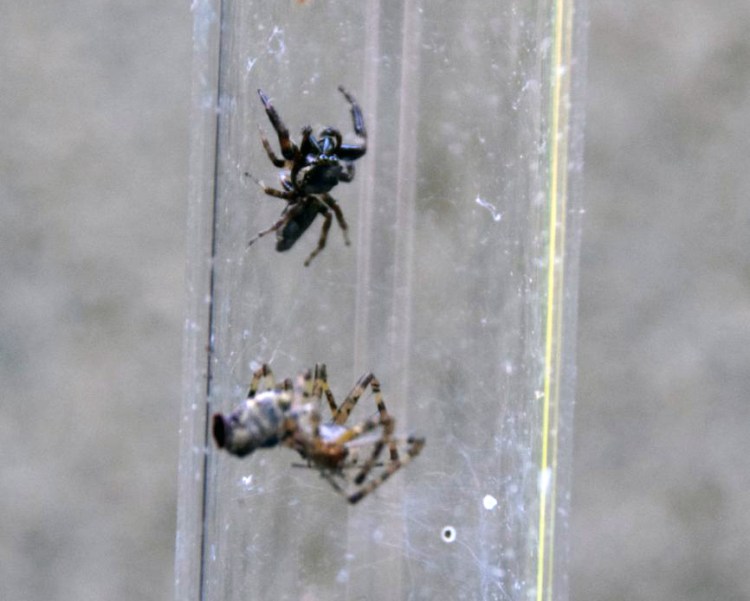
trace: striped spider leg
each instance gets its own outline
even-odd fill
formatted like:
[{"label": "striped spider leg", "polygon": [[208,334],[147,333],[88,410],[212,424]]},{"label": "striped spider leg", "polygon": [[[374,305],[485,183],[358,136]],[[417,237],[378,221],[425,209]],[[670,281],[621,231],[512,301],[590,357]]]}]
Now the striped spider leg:
[{"label": "striped spider leg", "polygon": [[[331,421],[319,426],[312,448],[301,447],[297,449],[311,467],[328,467],[320,472],[337,491],[354,504],[376,489],[398,470],[407,464],[422,451],[425,441],[422,437],[411,436],[402,441],[394,437],[395,420],[388,412],[383,400],[379,382],[372,373],[363,374],[344,401],[338,407],[328,385],[325,365],[316,365],[313,389],[313,395],[319,402],[324,392],[332,417]],[[369,385],[379,413],[348,428],[346,423],[353,409]],[[359,444],[368,445],[367,435],[378,429],[381,433],[372,442],[372,452],[360,466],[358,448]],[[347,489],[346,469],[359,468]],[[389,458],[382,463],[378,463],[382,453],[386,446],[389,450]],[[398,443],[406,443],[405,456],[401,457],[398,451]],[[375,466],[383,468],[373,476],[372,471]],[[344,487],[336,481],[337,477],[344,480]],[[331,457],[335,457],[333,462],[326,461]]]},{"label": "striped spider leg", "polygon": [[[240,457],[247,455],[259,448],[285,446],[297,451],[308,467],[317,469],[333,488],[354,504],[376,489],[420,453],[425,443],[424,438],[412,436],[402,440],[394,437],[395,420],[387,411],[378,380],[370,373],[363,375],[339,407],[328,385],[325,364],[316,365],[313,375],[309,370],[300,376],[294,385],[289,378],[279,385],[275,384],[270,368],[265,364],[254,373],[247,400],[228,415],[216,414],[213,419],[213,434],[218,447]],[[377,409],[376,414],[348,427],[346,423],[353,409],[369,386],[373,394]],[[324,394],[331,413],[331,420],[323,423],[320,410]],[[360,464],[359,451],[361,447],[371,447],[370,455]],[[381,454],[388,447],[388,458],[381,460]],[[353,469],[355,474],[350,480],[346,473]],[[400,455],[398,447],[405,444],[405,450]],[[257,392],[264,382],[266,387],[261,393]]]}]

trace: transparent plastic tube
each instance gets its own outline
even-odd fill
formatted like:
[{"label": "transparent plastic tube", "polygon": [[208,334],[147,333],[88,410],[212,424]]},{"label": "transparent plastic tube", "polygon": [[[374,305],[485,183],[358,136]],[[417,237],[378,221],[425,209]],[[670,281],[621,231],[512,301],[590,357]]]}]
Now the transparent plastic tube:
[{"label": "transparent plastic tube", "polygon": [[[581,4],[572,0],[437,2],[196,0],[189,265],[176,571],[178,600],[463,599],[567,599],[566,567],[579,223],[578,197],[582,125],[583,17]],[[418,432],[428,439],[423,453],[359,505],[349,506],[315,470],[292,466],[300,459],[283,447],[261,450],[242,460],[218,451],[210,436],[210,414],[228,411],[244,398],[252,372],[264,361],[282,378],[326,362],[332,391],[340,401],[363,371],[376,373],[399,434]],[[285,202],[266,196],[247,173],[278,188],[277,172],[260,144],[259,127],[277,144],[256,89],[267,92],[295,140],[304,125],[336,127],[353,141],[350,107],[336,89],[341,83],[360,101],[369,135],[367,155],[357,161],[354,181],[332,189],[349,223],[353,246],[347,247],[334,223],[325,250],[306,268],[302,263],[319,238],[317,222],[289,251],[278,253],[271,235],[248,247],[249,239],[276,220]],[[362,397],[356,410],[361,419],[374,413],[372,398]]]}]

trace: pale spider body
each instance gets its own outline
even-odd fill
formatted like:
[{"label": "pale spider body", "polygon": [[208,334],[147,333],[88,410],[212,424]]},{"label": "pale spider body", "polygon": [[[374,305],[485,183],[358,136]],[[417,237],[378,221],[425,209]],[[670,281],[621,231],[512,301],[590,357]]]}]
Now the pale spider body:
[{"label": "pale spider body", "polygon": [[[373,374],[364,374],[342,404],[338,406],[328,386],[325,365],[316,365],[314,375],[308,371],[300,377],[296,386],[288,379],[276,386],[270,368],[265,364],[254,373],[247,399],[226,416],[218,412],[213,418],[213,433],[217,446],[238,457],[244,457],[258,449],[284,446],[297,451],[309,467],[317,469],[330,484],[351,503],[356,503],[378,487],[394,473],[418,455],[424,445],[424,438],[410,436],[403,440],[394,437],[394,419],[387,411],[381,395],[379,383]],[[378,412],[373,416],[351,426],[345,425],[350,413],[368,386],[372,389]],[[323,423],[320,408],[324,393],[331,411],[331,420]],[[366,446],[372,446],[369,455],[360,463],[359,451]],[[357,470],[350,482],[345,471],[350,468]],[[381,454],[387,446],[389,457],[381,461]],[[262,380],[266,380],[266,388],[258,393]],[[372,474],[373,468],[383,468],[376,474]],[[399,445],[406,447],[399,453]]]}]

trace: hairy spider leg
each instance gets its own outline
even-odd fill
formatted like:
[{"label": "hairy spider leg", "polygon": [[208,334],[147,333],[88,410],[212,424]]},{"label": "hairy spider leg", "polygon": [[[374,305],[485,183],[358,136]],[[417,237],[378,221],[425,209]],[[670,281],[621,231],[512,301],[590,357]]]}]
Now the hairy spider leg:
[{"label": "hairy spider leg", "polygon": [[255,243],[258,240],[268,234],[276,231],[286,224],[289,220],[289,214],[284,213],[281,218],[270,227],[257,233],[255,237],[248,241],[248,247]]},{"label": "hairy spider leg", "polygon": [[[347,429],[335,443],[346,442],[362,435],[365,430],[369,431],[386,422],[393,422],[383,402],[378,380],[370,373],[360,377],[353,390],[344,402],[341,408],[338,408],[327,381],[327,368],[325,364],[316,364],[313,378],[314,380],[312,396],[320,404],[322,397],[325,393],[333,419],[331,423],[342,426],[348,418],[353,407],[368,385],[370,385],[376,398],[376,404],[378,408],[378,416],[364,422],[355,427]],[[340,413],[346,405],[345,413]],[[372,427],[364,425],[372,423]]]},{"label": "hairy spider leg", "polygon": [[290,161],[291,165],[289,170],[288,180],[293,187],[292,182],[296,182],[297,175],[301,169],[305,166],[305,157],[309,154],[320,154],[320,149],[315,139],[312,134],[312,128],[306,125],[302,130],[302,136],[298,152],[295,156],[295,160]]},{"label": "hairy spider leg", "polygon": [[362,157],[366,153],[367,147],[367,135],[364,120],[360,106],[355,99],[342,85],[337,88],[344,96],[351,106],[351,111],[354,129],[356,134],[362,139],[362,143],[358,145],[354,145],[340,144],[337,154],[341,158],[345,160],[355,160]]},{"label": "hairy spider leg", "polygon": [[409,446],[406,452],[406,456],[400,459],[391,462],[387,464],[382,472],[355,491],[347,496],[347,500],[352,504],[356,503],[379,487],[381,485],[397,471],[412,461],[421,451],[425,443],[425,439],[421,437],[409,436],[406,441]]},{"label": "hairy spider leg", "polygon": [[372,390],[375,395],[377,407],[381,417],[388,414],[380,394],[380,389],[379,382],[372,373],[365,373],[358,380],[349,394],[333,415],[333,423],[340,425],[346,423],[353,409],[368,386],[372,386]]},{"label": "hairy spider leg", "polygon": [[[394,426],[394,421],[387,413],[372,417],[348,429],[334,441],[333,445],[344,445],[379,427],[383,428],[381,436],[375,444],[371,454],[354,480],[355,484],[362,484],[377,461],[385,446],[393,447],[396,443],[392,437]],[[407,452],[407,458],[400,460],[397,455],[387,464],[382,473],[371,482],[352,493],[345,493],[339,485],[333,487],[346,496],[350,503],[356,503],[367,494],[376,488],[398,469],[411,460],[411,447]]]},{"label": "hairy spider leg", "polygon": [[311,396],[314,396],[314,384],[312,372],[307,368],[298,378],[298,385],[301,392],[303,403],[309,403]]},{"label": "hairy spider leg", "polygon": [[321,233],[319,238],[317,247],[313,250],[304,263],[305,267],[309,266],[312,260],[325,248],[328,232],[332,223],[332,216],[325,205],[321,204],[319,211],[324,217],[324,222],[321,229]]},{"label": "hairy spider leg", "polygon": [[[335,199],[326,193],[320,194],[320,200],[328,206],[334,213],[338,224],[342,231],[345,243],[348,247],[351,243],[348,234],[348,227],[342,211]],[[347,181],[346,179],[341,181]]]},{"label": "hairy spider leg", "polygon": [[[317,402],[309,415],[312,426],[313,433],[313,437],[317,439],[320,438],[320,429],[321,417],[319,409],[320,394],[316,387],[313,375],[309,369],[306,369],[301,378],[302,400],[305,405],[309,404],[311,398],[317,398]],[[317,364],[316,366],[316,377],[317,375]]]},{"label": "hairy spider leg", "polygon": [[[283,227],[308,208],[305,202],[301,202],[294,204],[290,202],[285,210],[281,214],[281,218],[270,227],[257,233],[246,245],[251,246],[262,237],[277,231]],[[274,196],[277,198],[283,198],[289,200],[295,196],[292,192],[285,192],[264,186],[263,191],[270,196]],[[292,248],[290,246],[285,248]]]},{"label": "hairy spider leg", "polygon": [[[322,420],[318,407],[310,403],[311,397],[315,398],[315,386],[313,376],[310,370],[308,369],[297,377],[297,384],[295,388],[295,404],[298,410],[290,417],[297,425],[301,416],[305,415],[310,422],[312,429],[312,438],[316,440],[320,438],[320,424]],[[301,404],[298,402],[301,398]]]},{"label": "hairy spider leg", "polygon": [[270,390],[275,387],[274,378],[271,368],[265,363],[263,363],[260,368],[255,371],[251,380],[247,397],[251,399],[254,398],[259,388],[261,382],[265,380],[267,382],[267,386],[262,390]]},{"label": "hairy spider leg", "polygon": [[[265,194],[277,198],[283,199],[291,202],[295,200],[297,196],[293,191],[289,190],[284,191],[280,190],[267,186],[261,182],[259,182]],[[281,182],[284,184],[284,181]]]},{"label": "hairy spider leg", "polygon": [[307,126],[303,127],[301,140],[300,142],[299,151],[301,155],[314,154],[319,154],[323,152],[313,134],[312,126]]},{"label": "hairy spider leg", "polygon": [[290,237],[284,231],[280,236],[281,247],[277,246],[277,250],[288,250],[307,228],[318,213],[323,214],[325,220],[321,230],[321,234],[317,247],[303,264],[308,267],[314,257],[322,251],[326,244],[328,231],[331,224],[331,217],[327,207],[331,208],[336,216],[337,221],[344,232],[345,244],[350,244],[346,230],[347,226],[340,208],[330,196],[324,194],[322,199],[314,195],[304,197],[300,200],[298,195],[293,189],[292,183],[283,174],[280,181],[286,190],[279,190],[268,186],[248,172],[244,174],[252,178],[263,190],[269,196],[286,200],[289,204],[278,221],[268,228],[259,232],[248,242],[248,246],[254,244],[257,240],[270,233],[277,231],[293,222],[300,216],[304,217],[301,223],[296,224],[301,231]]},{"label": "hairy spider leg", "polygon": [[393,432],[395,427],[395,423],[392,417],[388,416],[384,417],[380,415],[379,420],[383,427],[382,435],[375,443],[369,458],[362,466],[360,470],[354,478],[354,483],[358,485],[363,483],[371,470],[379,458],[387,443],[391,452],[391,462],[398,461],[399,457],[396,449],[396,443],[393,439]]},{"label": "hairy spider leg", "polygon": [[263,104],[268,117],[277,133],[283,157],[288,160],[293,160],[297,152],[297,148],[290,139],[289,132],[268,98],[262,90],[258,88],[258,93]]},{"label": "hairy spider leg", "polygon": [[279,168],[286,167],[288,162],[278,157],[273,150],[264,132],[260,126],[258,126],[259,132],[263,146],[269,158],[274,165]]},{"label": "hairy spider leg", "polygon": [[379,414],[370,417],[356,424],[345,429],[339,436],[329,443],[336,446],[344,446],[348,443],[382,426],[384,435],[380,438],[389,438],[394,428],[394,423],[389,414],[384,417]]},{"label": "hairy spider leg", "polygon": [[252,179],[264,192],[266,194],[275,198],[280,198],[286,200],[291,203],[298,198],[297,194],[293,192],[293,187],[291,183],[283,174],[280,177],[281,183],[285,190],[279,190],[266,185],[263,181],[258,179],[249,172],[245,172],[244,176]]},{"label": "hairy spider leg", "polygon": [[321,395],[325,394],[332,415],[335,415],[338,409],[332,392],[327,381],[327,369],[325,364],[316,364],[315,369],[315,384],[313,396],[316,397],[320,404]]},{"label": "hairy spider leg", "polygon": [[[393,420],[388,412],[381,393],[379,380],[371,373],[366,373],[359,379],[350,393],[333,416],[333,423],[341,425],[347,421],[353,409],[369,384],[372,391],[378,412],[380,423],[392,422]],[[388,443],[391,462],[392,461],[398,460],[398,452],[395,440]]]},{"label": "hairy spider leg", "polygon": [[324,479],[334,488],[334,490],[343,496],[348,498],[348,494],[342,487],[335,479],[335,474],[325,471],[321,472],[321,474]]}]

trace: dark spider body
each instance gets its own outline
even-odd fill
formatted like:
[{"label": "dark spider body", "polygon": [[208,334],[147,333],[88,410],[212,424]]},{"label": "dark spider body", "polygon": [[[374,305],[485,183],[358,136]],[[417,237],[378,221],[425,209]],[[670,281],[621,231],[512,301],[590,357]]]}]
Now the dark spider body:
[{"label": "dark spider body", "polygon": [[325,206],[316,197],[309,197],[309,201],[301,205],[291,205],[282,213],[282,217],[292,207],[299,207],[293,216],[292,215],[283,228],[277,231],[276,251],[284,251],[290,249],[294,244],[309,227],[318,215],[323,212],[324,213]]},{"label": "dark spider body", "polygon": [[250,243],[271,232],[276,232],[277,251],[289,250],[308,228],[319,214],[324,218],[318,245],[305,262],[305,267],[324,248],[332,220],[332,211],[343,233],[345,242],[349,246],[348,227],[338,204],[328,193],[340,182],[352,182],[354,175],[354,162],[366,153],[367,135],[361,109],[353,97],[341,85],[339,89],[351,106],[352,119],[355,132],[362,142],[358,144],[344,144],[340,131],[329,127],[321,130],[316,138],[309,126],[303,128],[299,146],[293,142],[286,127],[268,98],[261,89],[258,92],[269,119],[278,136],[282,159],[276,155],[262,131],[261,140],[269,158],[275,166],[283,169],[280,179],[283,190],[272,188],[259,183],[267,195],[286,200],[288,205],[281,214],[281,218],[269,228],[260,232]]},{"label": "dark spider body", "polygon": [[[316,365],[314,375],[309,370],[299,378],[295,386],[289,378],[279,385],[275,385],[271,368],[265,364],[253,374],[247,399],[228,414],[217,413],[213,417],[212,431],[217,446],[238,457],[244,457],[258,449],[284,446],[296,451],[306,463],[306,467],[317,469],[336,491],[353,504],[377,488],[393,474],[419,454],[425,443],[424,438],[412,436],[402,439],[394,437],[395,420],[388,412],[382,397],[378,380],[370,373],[362,376],[342,404],[338,406],[328,386],[325,365]],[[348,427],[346,422],[359,399],[369,386],[372,391],[377,409],[376,415]],[[331,420],[323,423],[320,407],[324,393],[331,411]],[[360,463],[359,450],[371,448],[365,460]],[[344,471],[352,468],[358,471],[350,481]],[[381,461],[380,457],[387,448],[390,457]],[[260,384],[265,380],[266,388],[259,392]],[[373,468],[383,468],[375,474]]]}]

